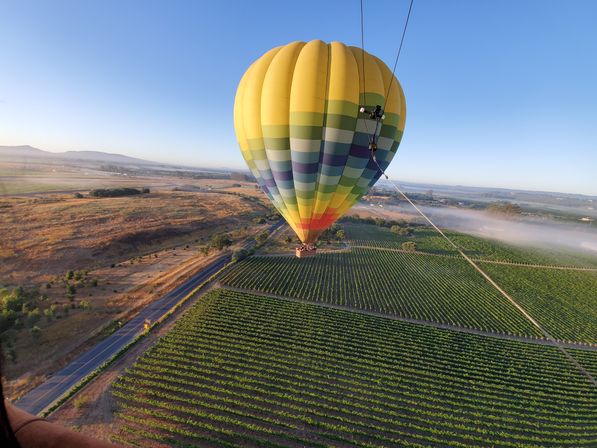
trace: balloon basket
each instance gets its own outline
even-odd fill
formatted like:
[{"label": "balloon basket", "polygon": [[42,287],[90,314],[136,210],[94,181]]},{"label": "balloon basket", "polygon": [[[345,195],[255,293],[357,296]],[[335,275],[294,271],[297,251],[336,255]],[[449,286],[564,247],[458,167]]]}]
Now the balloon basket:
[{"label": "balloon basket", "polygon": [[295,249],[295,254],[297,258],[304,258],[308,257],[315,256],[317,252],[317,248],[314,246],[307,245],[303,245],[298,247]]}]

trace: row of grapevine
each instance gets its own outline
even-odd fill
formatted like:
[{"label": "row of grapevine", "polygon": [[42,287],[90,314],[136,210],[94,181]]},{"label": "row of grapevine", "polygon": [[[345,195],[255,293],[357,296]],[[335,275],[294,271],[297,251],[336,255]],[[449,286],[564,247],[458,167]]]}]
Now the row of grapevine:
[{"label": "row of grapevine", "polygon": [[[292,447],[357,446],[361,447],[426,446],[528,446],[589,447],[597,438],[597,391],[576,371],[556,348],[460,333],[305,304],[220,289],[208,294],[182,317],[173,329],[142,357],[113,385],[119,408],[119,442],[141,446],[241,446]],[[582,352],[583,360],[591,370],[597,365],[597,352]]]},{"label": "row of grapevine", "polygon": [[353,248],[351,252],[322,254],[310,259],[298,259],[291,257],[253,257],[236,266],[221,279],[223,284],[241,288],[378,312],[395,316],[454,325],[487,331],[539,337],[539,333],[513,305],[504,298],[477,273],[465,260],[450,258],[369,249]]}]

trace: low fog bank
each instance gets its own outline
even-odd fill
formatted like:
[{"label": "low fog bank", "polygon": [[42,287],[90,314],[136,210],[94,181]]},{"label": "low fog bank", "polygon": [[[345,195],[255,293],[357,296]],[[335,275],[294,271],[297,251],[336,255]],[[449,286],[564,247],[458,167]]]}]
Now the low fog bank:
[{"label": "low fog bank", "polygon": [[[548,219],[539,219],[527,217],[503,218],[487,212],[452,208],[420,207],[438,226],[456,231],[486,238],[490,238],[517,245],[525,245],[543,248],[564,248],[591,253],[597,256],[597,231],[586,224],[559,223]],[[401,206],[399,207],[391,207],[401,212],[417,213],[412,208]]]}]

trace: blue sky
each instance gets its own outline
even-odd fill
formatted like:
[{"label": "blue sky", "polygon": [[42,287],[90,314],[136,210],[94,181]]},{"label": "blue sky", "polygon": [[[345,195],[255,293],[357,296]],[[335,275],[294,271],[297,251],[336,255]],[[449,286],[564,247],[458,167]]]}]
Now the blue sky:
[{"label": "blue sky", "polygon": [[[271,47],[297,40],[339,40],[352,45],[360,44],[359,1],[158,1],[51,1],[3,0],[0,10],[0,145],[28,144],[53,151],[77,149],[116,152],[154,160],[204,166],[244,167],[233,130],[232,109],[237,84],[248,65]],[[407,95],[408,113],[404,140],[389,170],[390,177],[410,181],[562,191],[597,195],[597,1],[504,1],[416,0],[397,74]],[[408,0],[380,1],[365,0],[366,49],[392,65],[408,7]]]}]

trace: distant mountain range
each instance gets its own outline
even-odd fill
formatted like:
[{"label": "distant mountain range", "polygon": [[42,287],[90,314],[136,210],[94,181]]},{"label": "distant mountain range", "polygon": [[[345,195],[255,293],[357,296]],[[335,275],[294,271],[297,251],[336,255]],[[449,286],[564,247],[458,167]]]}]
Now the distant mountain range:
[{"label": "distant mountain range", "polygon": [[56,153],[43,150],[27,145],[21,146],[0,146],[0,159],[18,162],[27,161],[41,160],[49,162],[91,162],[109,164],[144,165],[144,166],[151,165],[158,166],[163,164],[123,155],[96,151],[69,151]]}]

